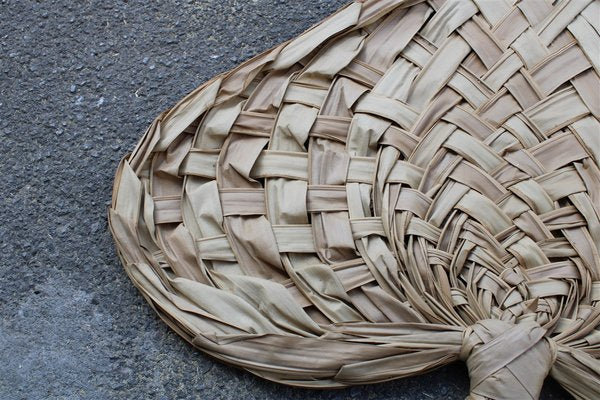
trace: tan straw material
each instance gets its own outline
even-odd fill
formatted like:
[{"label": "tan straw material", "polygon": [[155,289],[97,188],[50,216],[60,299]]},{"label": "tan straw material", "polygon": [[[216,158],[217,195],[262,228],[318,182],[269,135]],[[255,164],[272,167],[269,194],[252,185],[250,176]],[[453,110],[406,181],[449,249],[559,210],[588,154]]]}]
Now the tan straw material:
[{"label": "tan straw material", "polygon": [[124,158],[117,171],[109,223],[127,274],[165,322],[203,352],[265,378],[289,385],[326,388],[378,382],[418,374],[460,359],[466,361],[471,379],[471,399],[536,399],[548,373],[577,398],[600,399],[600,47],[600,2],[587,0],[437,0],[371,0],[352,3],[298,37],[268,51],[207,82],[154,121],[131,155]]}]

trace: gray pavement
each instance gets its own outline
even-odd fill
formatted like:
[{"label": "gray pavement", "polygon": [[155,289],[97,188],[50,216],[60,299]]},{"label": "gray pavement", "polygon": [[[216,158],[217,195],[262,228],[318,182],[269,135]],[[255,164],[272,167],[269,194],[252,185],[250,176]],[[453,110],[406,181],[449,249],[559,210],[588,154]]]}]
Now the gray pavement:
[{"label": "gray pavement", "polygon": [[[469,392],[466,368],[458,363],[420,377],[335,391],[320,391],[295,389],[273,384],[217,362],[193,349],[160,321],[131,284],[118,261],[106,224],[106,208],[110,201],[113,175],[121,156],[131,149],[154,117],[213,75],[228,70],[251,56],[298,34],[345,3],[339,0],[102,1],[98,0],[56,1],[0,0],[0,399],[440,399],[462,399]],[[542,399],[568,398],[555,382],[547,381]]]}]

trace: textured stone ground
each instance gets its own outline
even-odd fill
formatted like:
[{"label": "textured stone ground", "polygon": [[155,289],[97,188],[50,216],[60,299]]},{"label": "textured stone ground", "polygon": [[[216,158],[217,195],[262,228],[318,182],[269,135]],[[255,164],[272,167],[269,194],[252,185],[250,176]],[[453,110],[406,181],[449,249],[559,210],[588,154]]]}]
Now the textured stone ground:
[{"label": "textured stone ground", "polygon": [[[193,349],[163,324],[129,282],[116,257],[106,222],[106,208],[109,203],[113,174],[120,157],[130,150],[154,117],[204,81],[251,56],[297,34],[344,4],[339,0],[264,0],[142,1],[58,0],[54,1],[0,0],[0,399],[309,399],[462,399],[469,387],[465,367],[459,363],[420,377],[338,391],[307,391],[273,384],[216,362]],[[546,383],[543,399],[568,398],[554,382]]]}]

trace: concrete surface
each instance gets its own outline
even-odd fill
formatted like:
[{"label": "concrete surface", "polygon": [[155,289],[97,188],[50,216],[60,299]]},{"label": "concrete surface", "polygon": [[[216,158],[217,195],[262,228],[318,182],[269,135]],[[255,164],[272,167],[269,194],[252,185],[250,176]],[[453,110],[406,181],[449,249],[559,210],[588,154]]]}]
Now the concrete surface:
[{"label": "concrete surface", "polygon": [[[266,0],[142,1],[58,0],[52,1],[0,0],[0,229],[0,399],[440,399],[463,399],[469,389],[465,366],[459,363],[420,377],[338,391],[310,391],[279,386],[214,361],[189,346],[157,318],[126,277],[118,261],[106,223],[106,207],[109,203],[113,174],[120,157],[131,149],[154,117],[204,81],[251,56],[297,34],[338,8],[344,0]],[[569,398],[553,381],[545,386],[543,399]]]}]

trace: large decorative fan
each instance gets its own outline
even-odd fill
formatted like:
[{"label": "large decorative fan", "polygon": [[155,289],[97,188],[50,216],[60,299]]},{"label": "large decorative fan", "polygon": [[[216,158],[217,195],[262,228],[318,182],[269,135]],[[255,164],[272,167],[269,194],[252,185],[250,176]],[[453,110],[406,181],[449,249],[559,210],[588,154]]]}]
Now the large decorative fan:
[{"label": "large decorative fan", "polygon": [[202,351],[267,379],[290,385],[325,388],[377,382],[418,374],[460,359],[467,363],[471,380],[471,399],[536,399],[548,373],[577,398],[600,398],[600,124],[600,1],[494,0],[433,0],[429,1],[373,0],[353,2],[295,39],[274,48],[209,81],[155,120],[130,156],[124,158],[117,172],[109,221],[122,262],[131,279],[166,323]]}]

